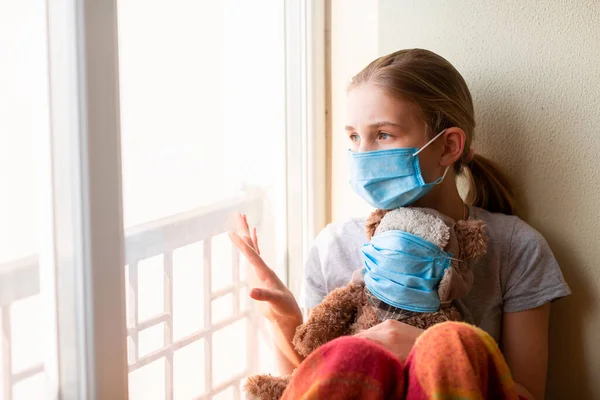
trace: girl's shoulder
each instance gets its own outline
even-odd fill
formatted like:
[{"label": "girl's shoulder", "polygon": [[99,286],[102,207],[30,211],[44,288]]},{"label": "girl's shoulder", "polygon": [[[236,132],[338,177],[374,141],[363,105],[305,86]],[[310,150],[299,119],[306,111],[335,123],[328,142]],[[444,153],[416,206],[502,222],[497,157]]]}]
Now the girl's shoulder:
[{"label": "girl's shoulder", "polygon": [[494,244],[504,244],[510,247],[515,241],[520,242],[524,241],[528,242],[533,241],[538,241],[545,242],[545,240],[539,232],[517,216],[498,213],[493,213],[483,209],[475,207],[471,207],[471,217],[477,219],[483,220],[486,224],[487,232],[490,242]]},{"label": "girl's shoulder", "polygon": [[494,271],[499,280],[502,291],[503,307],[504,312],[515,312],[527,310],[569,295],[571,292],[563,276],[557,261],[545,238],[535,229],[518,217],[492,213],[474,207],[474,217],[483,220],[487,226],[488,240],[488,252],[482,261],[487,271]]},{"label": "girl's shoulder", "polygon": [[[517,216],[494,213],[475,207],[471,207],[471,218],[482,219],[486,225],[486,230],[488,237],[488,247],[495,249],[494,253],[503,253],[514,260],[524,252],[546,252],[552,254],[545,239],[539,232]],[[323,255],[330,253],[356,253],[367,241],[364,228],[366,217],[359,217],[330,223],[318,234],[313,243],[314,247]]]}]

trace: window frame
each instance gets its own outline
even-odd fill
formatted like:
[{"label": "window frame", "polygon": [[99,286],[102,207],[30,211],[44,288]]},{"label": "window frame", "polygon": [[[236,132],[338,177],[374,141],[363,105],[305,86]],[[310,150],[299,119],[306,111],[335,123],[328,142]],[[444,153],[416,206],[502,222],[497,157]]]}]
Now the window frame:
[{"label": "window frame", "polygon": [[128,393],[125,310],[124,261],[122,207],[117,28],[116,1],[68,0],[57,2],[47,0],[49,58],[51,157],[52,208],[50,214],[53,235],[49,246],[40,253],[40,271],[50,271],[51,277],[42,279],[41,290],[42,298],[55,306],[54,317],[49,330],[55,329],[57,351],[47,353],[45,363],[50,386],[58,389],[58,398],[127,399]]},{"label": "window frame", "polygon": [[288,226],[287,234],[288,252],[285,282],[295,296],[299,297],[303,276],[304,267],[312,241],[326,224],[326,156],[326,112],[325,29],[326,9],[324,0],[285,0],[286,68],[286,132],[287,154],[287,205],[286,209]]},{"label": "window frame", "polygon": [[[57,398],[128,399],[127,327],[126,323],[125,256],[122,202],[117,9],[116,1],[68,0],[57,2],[46,0],[47,14],[50,103],[50,136],[46,140],[49,156],[40,162],[48,164],[49,171],[44,175],[49,189],[47,215],[42,231],[50,239],[43,242],[39,256],[40,290],[45,310],[44,324],[49,334],[45,343],[54,350],[45,350],[44,367],[48,396]],[[325,223],[326,196],[325,99],[325,3],[319,0],[285,0],[286,98],[286,249],[284,279],[294,294],[299,295],[302,274],[310,243]]]}]

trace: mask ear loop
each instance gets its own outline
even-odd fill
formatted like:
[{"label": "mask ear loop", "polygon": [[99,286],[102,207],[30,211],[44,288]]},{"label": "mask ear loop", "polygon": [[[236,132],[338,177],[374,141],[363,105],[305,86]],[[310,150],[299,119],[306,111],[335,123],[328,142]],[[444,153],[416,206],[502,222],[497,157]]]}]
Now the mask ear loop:
[{"label": "mask ear loop", "polygon": [[413,155],[413,157],[417,156],[420,153],[432,143],[438,139],[439,137],[445,133],[447,129],[444,129],[432,139],[423,146],[416,152]]},{"label": "mask ear loop", "polygon": [[[412,155],[415,157],[420,153],[432,143],[445,133],[447,129],[444,129],[428,142]],[[434,184],[440,184],[445,178],[447,174],[450,167],[451,166],[447,166],[442,176],[435,181]]]},{"label": "mask ear loop", "polygon": [[434,184],[440,184],[445,178],[450,168],[450,166],[447,166],[441,178],[439,178],[439,180]]}]

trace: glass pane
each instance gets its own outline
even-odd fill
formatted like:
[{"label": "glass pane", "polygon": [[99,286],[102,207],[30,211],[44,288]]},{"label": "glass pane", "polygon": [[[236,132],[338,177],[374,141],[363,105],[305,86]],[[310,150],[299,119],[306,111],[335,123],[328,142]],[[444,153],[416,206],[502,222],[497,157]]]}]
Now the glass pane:
[{"label": "glass pane", "polygon": [[247,341],[247,322],[245,318],[214,333],[212,347],[213,387],[221,384],[245,372],[247,361],[246,345]]},{"label": "glass pane", "polygon": [[275,374],[277,370],[276,362],[275,351],[274,345],[270,338],[270,336],[264,324],[260,324],[261,328],[258,333],[258,353],[260,356],[257,361],[258,361],[259,365],[258,369],[262,372],[266,372]]},{"label": "glass pane", "polygon": [[161,349],[164,345],[164,322],[156,325],[149,328],[143,330],[138,333],[139,349],[139,356],[140,358],[157,350]]},{"label": "glass pane", "polygon": [[127,227],[213,203],[224,195],[228,188],[224,179],[224,161],[225,136],[223,132],[222,82],[223,54],[223,2],[215,1],[178,0],[169,3],[141,0],[119,1],[119,29],[123,170],[124,216]]},{"label": "glass pane", "polygon": [[16,383],[13,388],[13,400],[21,400],[44,399],[44,392],[45,378],[43,373],[39,373]]},{"label": "glass pane", "polygon": [[232,385],[226,389],[220,392],[216,395],[211,398],[214,400],[234,400],[235,398],[235,389]]},{"label": "glass pane", "polygon": [[160,358],[160,359],[139,369],[134,371],[129,374],[129,400],[164,400],[165,396],[165,358]]},{"label": "glass pane", "polygon": [[240,289],[239,302],[240,300],[240,311],[244,311],[248,309],[250,305],[251,298],[249,296],[249,287],[245,286]]},{"label": "glass pane", "polygon": [[[4,384],[3,379],[0,379],[0,393],[4,393]],[[3,346],[0,346],[0,361],[4,361]],[[4,376],[4,369],[3,362],[0,362],[0,376]],[[3,330],[2,321],[0,318],[0,333],[3,334]]]},{"label": "glass pane", "polygon": [[173,299],[174,325],[173,340],[176,341],[197,331],[204,327],[204,275],[202,270],[203,260],[203,242],[199,242],[176,249],[173,253]]},{"label": "glass pane", "polygon": [[212,291],[215,292],[221,289],[231,286],[233,283],[233,254],[232,245],[226,233],[213,237],[211,244],[211,255],[212,277]]},{"label": "glass pane", "polygon": [[36,149],[38,138],[49,134],[49,122],[45,4],[45,0],[24,0],[15,2],[8,1],[0,2],[0,193],[4,193],[0,197],[0,264],[37,253],[38,209],[38,188],[41,182],[37,171],[36,150],[48,151],[49,149]]},{"label": "glass pane", "polygon": [[[134,259],[139,254],[173,254],[173,275],[171,292],[173,301],[173,340],[177,341],[209,327],[205,326],[205,307],[211,307],[213,322],[233,315],[233,296],[229,294],[211,303],[211,293],[205,292],[205,286],[210,286],[213,293],[233,285],[233,250],[226,233],[232,228],[230,222],[235,210],[231,201],[239,201],[239,211],[248,210],[250,220],[261,223],[261,251],[266,261],[276,269],[285,255],[283,237],[285,222],[286,159],[284,2],[228,0],[219,1],[175,0],[168,3],[143,0],[119,0],[118,4],[119,20],[119,52],[124,224],[128,234],[128,255]],[[215,379],[246,371],[247,328],[237,324],[214,334],[212,368]],[[141,320],[164,310],[164,270],[162,266],[144,265],[138,265],[139,316]],[[204,270],[205,256],[202,245],[210,240],[211,271]],[[262,203],[256,208],[248,201],[250,192],[259,194]],[[204,282],[209,271],[212,282]]]},{"label": "glass pane", "polygon": [[[248,268],[250,268],[249,264],[244,257],[240,255],[238,259],[239,265],[239,279],[242,283],[248,279]],[[256,234],[260,237],[260,231]],[[259,243],[259,248],[261,244],[262,243]]]},{"label": "glass pane", "polygon": [[39,295],[13,302],[11,309],[11,315],[12,341],[11,345],[12,349],[12,372],[16,373],[43,362],[40,346],[41,342],[40,315],[40,310]]},{"label": "glass pane", "polygon": [[12,391],[13,399],[36,399],[44,397],[43,361],[54,362],[47,355],[53,353],[46,339],[53,334],[44,322],[52,319],[53,309],[40,300],[38,254],[50,239],[43,228],[50,220],[50,181],[48,172],[50,147],[48,60],[46,10],[46,0],[25,0],[21,1],[0,1],[0,289],[0,313],[5,321],[0,321],[3,349],[0,353],[0,365],[9,360],[12,364],[12,371],[3,371],[0,366],[0,381],[6,373],[16,373],[31,369],[38,372],[24,380],[8,382],[8,389],[0,382],[0,393]]},{"label": "glass pane", "polygon": [[205,392],[205,370],[204,349],[205,343],[203,339],[191,344],[175,352],[174,357],[174,400],[185,400],[195,398]]},{"label": "glass pane", "polygon": [[138,316],[139,322],[143,321],[164,312],[164,277],[163,256],[161,255],[138,262]]},{"label": "glass pane", "polygon": [[233,294],[227,294],[216,299],[212,301],[212,324],[216,324],[233,316],[233,307],[234,299]]}]

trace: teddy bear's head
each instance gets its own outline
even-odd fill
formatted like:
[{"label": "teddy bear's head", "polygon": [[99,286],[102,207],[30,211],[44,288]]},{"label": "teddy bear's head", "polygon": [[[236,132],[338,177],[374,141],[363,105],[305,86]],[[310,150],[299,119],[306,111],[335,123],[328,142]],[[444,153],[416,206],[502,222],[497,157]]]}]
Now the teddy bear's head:
[{"label": "teddy bear's head", "polygon": [[368,239],[386,231],[398,230],[413,234],[434,244],[441,249],[453,255],[451,266],[440,283],[438,291],[442,305],[447,304],[453,300],[463,297],[469,292],[473,282],[473,275],[466,261],[483,256],[487,250],[487,238],[483,221],[472,219],[457,222],[435,210],[427,208],[402,207],[391,210],[377,210],[373,212],[366,222],[365,231]]},{"label": "teddy bear's head", "polygon": [[456,258],[464,261],[479,258],[487,252],[487,237],[485,233],[485,225],[482,220],[471,219],[457,222],[433,209],[410,207],[411,208],[403,207],[391,210],[375,210],[368,219],[365,225],[365,231],[368,241],[373,236],[389,230],[399,230],[413,234],[435,244],[444,251],[452,253]]}]

